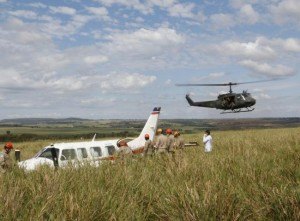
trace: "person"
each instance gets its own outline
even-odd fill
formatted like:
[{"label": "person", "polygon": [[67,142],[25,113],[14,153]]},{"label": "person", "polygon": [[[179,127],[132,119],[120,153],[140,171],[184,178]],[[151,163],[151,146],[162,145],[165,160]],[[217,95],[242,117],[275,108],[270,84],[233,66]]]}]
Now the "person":
[{"label": "person", "polygon": [[126,160],[124,159],[126,158],[130,158],[132,155],[133,154],[131,149],[127,144],[125,141],[121,141],[118,145],[119,149],[115,152],[115,156],[121,160],[122,161]]},{"label": "person", "polygon": [[4,150],[0,153],[0,171],[1,173],[5,173],[10,170],[12,169],[13,164],[12,159],[11,159],[9,154],[13,148],[13,144],[11,142],[7,142],[4,146]]},{"label": "person", "polygon": [[167,135],[166,146],[166,148],[168,152],[173,154],[175,152],[174,150],[174,146],[175,142],[174,137],[172,133],[172,129],[168,128],[166,131]]},{"label": "person", "polygon": [[175,131],[174,134],[174,138],[175,142],[174,140],[175,145],[174,143],[175,149],[177,149],[182,150],[184,147],[184,141],[182,137],[181,138],[180,133],[179,131]]},{"label": "person", "polygon": [[203,136],[203,141],[205,148],[205,152],[211,152],[212,150],[212,136],[210,134],[210,130],[206,130],[204,135]]},{"label": "person", "polygon": [[154,145],[156,150],[157,150],[157,153],[167,153],[166,144],[166,136],[162,134],[162,130],[163,131],[160,127],[157,131],[156,135],[157,135],[155,139]]},{"label": "person", "polygon": [[143,153],[145,157],[148,156],[152,156],[154,153],[155,149],[153,143],[149,138],[149,134],[145,134],[145,138],[146,142],[145,141],[144,151]]}]

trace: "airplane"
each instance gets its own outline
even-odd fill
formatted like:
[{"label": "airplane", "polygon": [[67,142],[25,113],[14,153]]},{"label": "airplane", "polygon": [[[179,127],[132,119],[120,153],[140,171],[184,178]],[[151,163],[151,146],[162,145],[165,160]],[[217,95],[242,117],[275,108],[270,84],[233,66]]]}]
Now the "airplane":
[{"label": "airplane", "polygon": [[96,134],[91,141],[87,142],[79,142],[59,143],[55,143],[45,147],[42,149],[32,158],[18,163],[19,167],[26,171],[30,171],[35,170],[39,167],[43,165],[47,165],[51,167],[64,167],[70,164],[75,165],[82,163],[87,162],[92,165],[99,166],[102,160],[113,160],[115,151],[119,150],[120,143],[125,141],[135,155],[143,152],[145,142],[144,135],[149,134],[151,140],[153,141],[157,127],[161,108],[156,106],[151,113],[140,134],[137,138],[133,139],[127,139],[129,138],[121,139],[95,141]]}]

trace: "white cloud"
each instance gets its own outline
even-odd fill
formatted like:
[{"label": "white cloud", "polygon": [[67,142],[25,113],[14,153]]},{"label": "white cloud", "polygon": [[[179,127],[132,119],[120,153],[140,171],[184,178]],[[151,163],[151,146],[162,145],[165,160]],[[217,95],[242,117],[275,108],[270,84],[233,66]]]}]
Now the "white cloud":
[{"label": "white cloud", "polygon": [[18,72],[14,69],[0,69],[0,73],[2,77],[0,80],[0,88],[6,88],[11,90],[15,89],[24,90],[47,90],[51,89],[55,93],[59,93],[67,91],[82,91],[82,90],[94,87],[106,91],[120,91],[128,89],[132,91],[142,88],[152,83],[156,80],[156,76],[148,76],[137,73],[129,74],[129,73],[100,75],[96,75],[88,76],[82,75],[62,76],[58,74],[49,75],[49,76],[44,75],[36,76],[27,76]]},{"label": "white cloud", "polygon": [[219,52],[221,54],[225,54],[230,56],[234,56],[247,58],[255,60],[267,59],[267,60],[275,58],[277,55],[275,50],[271,47],[267,45],[266,46],[262,40],[261,42],[261,38],[257,38],[254,42],[244,42],[246,43],[241,42],[231,41],[227,41],[222,43],[218,46],[216,48]]},{"label": "white cloud", "polygon": [[199,77],[196,77],[191,80],[194,82],[200,82],[209,80],[213,79],[217,79],[222,77],[226,75],[225,74],[224,72],[212,72],[214,73],[210,73],[207,75]]},{"label": "white cloud", "polygon": [[6,0],[0,0],[0,3],[6,3],[8,1]]},{"label": "white cloud", "polygon": [[35,8],[47,8],[47,5],[46,5],[42,3],[38,2],[39,3],[30,3],[27,5]]},{"label": "white cloud", "polygon": [[70,20],[68,22],[64,22],[58,19],[51,19],[48,21],[44,23],[39,24],[36,26],[40,26],[40,28],[43,32],[56,37],[60,38],[73,35],[75,34],[91,20],[94,18],[92,16],[82,15],[77,14],[72,16]]},{"label": "white cloud", "polygon": [[298,24],[300,19],[300,1],[298,0],[282,0],[276,5],[271,5],[269,8],[274,21],[279,24],[282,24],[292,22]]},{"label": "white cloud", "polygon": [[245,5],[259,3],[257,2],[262,0],[230,0],[229,3],[233,8],[238,8],[236,9],[243,8]]},{"label": "white cloud", "polygon": [[154,76],[148,76],[137,73],[130,74],[126,73],[121,73],[123,74],[111,74],[97,77],[98,81],[98,82],[101,89],[106,90],[113,90],[117,89],[121,90],[125,89],[134,90],[145,87],[149,84],[153,83],[156,79],[156,77]]},{"label": "white cloud", "polygon": [[300,39],[290,38],[286,38],[288,39],[272,39],[270,43],[276,46],[278,46],[287,51],[294,52],[300,52]]},{"label": "white cloud", "polygon": [[245,60],[240,62],[241,65],[258,74],[271,77],[277,77],[290,76],[295,74],[294,70],[292,68],[285,66],[281,65],[277,65],[271,66],[269,64],[265,63],[261,63],[250,60]]},{"label": "white cloud", "polygon": [[63,6],[57,7],[51,6],[49,7],[52,13],[56,13],[70,15],[75,15],[76,13],[76,9],[68,7]]},{"label": "white cloud", "polygon": [[90,107],[91,105],[95,105],[99,104],[99,103],[103,105],[103,104],[106,105],[112,105],[116,103],[116,99],[114,98],[110,98],[104,97],[106,98],[89,98],[80,100],[80,102],[82,105]]},{"label": "white cloud", "polygon": [[242,6],[239,12],[239,16],[240,18],[243,22],[244,23],[250,24],[254,24],[258,22],[259,20],[259,14],[253,9],[252,5],[248,4],[247,4],[243,6]]},{"label": "white cloud", "polygon": [[14,11],[10,11],[9,14],[17,17],[22,17],[28,19],[37,19],[37,15],[34,11],[24,10],[18,10]]},{"label": "white cloud", "polygon": [[93,56],[88,56],[84,58],[84,60],[87,64],[91,64],[91,65],[95,64],[104,63],[108,61],[108,58],[106,56],[100,55],[95,55]]},{"label": "white cloud", "polygon": [[300,52],[300,39],[296,38],[285,38],[287,39],[279,38],[270,38],[270,39],[266,37],[258,37],[256,40],[257,43],[262,46],[271,48],[275,51],[276,50],[278,54],[282,54],[285,52],[293,52],[295,53]]},{"label": "white cloud", "polygon": [[[10,68],[11,69],[0,69],[1,77],[0,84],[1,88],[6,88],[11,90],[15,89],[24,90],[33,90],[37,89],[42,90],[53,89],[54,92],[56,90],[67,91],[81,90],[84,86],[83,82],[84,78],[82,77],[58,77],[56,74],[50,77],[45,77],[41,74],[40,76],[32,76],[25,74],[20,73],[14,69]],[[6,86],[9,85],[9,87]]]},{"label": "white cloud", "polygon": [[107,19],[105,20],[109,19],[108,14],[109,14],[107,9],[104,7],[86,7],[87,10],[91,13],[95,15],[99,18],[103,19]]},{"label": "white cloud", "polygon": [[131,1],[125,0],[94,0],[104,5],[109,7],[113,5],[114,4],[121,5],[130,8],[132,8],[139,11],[144,14],[148,14],[152,12],[152,8],[147,5],[142,3],[138,0],[129,0]]},{"label": "white cloud", "polygon": [[177,0],[148,0],[148,3],[162,8],[168,8],[172,6],[176,3],[177,3]]},{"label": "white cloud", "polygon": [[144,14],[150,14],[154,12],[154,8],[158,6],[161,10],[165,10],[168,11],[169,15],[175,17],[194,18],[199,18],[192,11],[195,7],[195,3],[180,3],[176,0],[148,0],[144,2],[143,2],[139,0],[129,0],[131,1],[125,0],[95,0],[108,7],[110,7],[115,4],[123,6],[137,10]]},{"label": "white cloud", "polygon": [[42,33],[38,32],[23,31],[18,33],[15,38],[16,42],[18,42],[22,44],[35,43],[42,43],[49,42],[50,38]]},{"label": "white cloud", "polygon": [[193,12],[192,11],[195,6],[194,4],[190,3],[186,4],[177,4],[173,5],[168,8],[168,11],[170,15],[176,17],[193,18],[194,16]]},{"label": "white cloud", "polygon": [[163,53],[166,48],[170,48],[179,44],[182,44],[185,40],[183,36],[179,34],[177,34],[175,30],[163,27],[162,27],[155,30],[151,30],[142,28],[132,33],[118,33],[110,35],[108,38],[111,42],[104,46],[109,48],[110,51],[121,53],[126,52],[125,57],[131,55],[145,56],[150,58],[156,55]]},{"label": "white cloud", "polygon": [[226,29],[232,27],[234,27],[236,25],[236,21],[231,14],[225,14],[221,13],[219,14],[214,14],[210,16],[210,20],[213,28],[216,29]]}]

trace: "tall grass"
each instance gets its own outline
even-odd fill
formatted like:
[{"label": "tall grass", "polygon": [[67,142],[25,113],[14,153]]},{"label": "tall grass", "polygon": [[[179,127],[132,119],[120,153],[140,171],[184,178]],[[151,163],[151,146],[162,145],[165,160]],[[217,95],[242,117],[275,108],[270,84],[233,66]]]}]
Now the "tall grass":
[{"label": "tall grass", "polygon": [[[0,177],[1,186],[0,195],[0,220],[300,220],[300,128],[294,129],[280,129],[237,131],[218,132],[213,134],[214,144],[213,152],[205,154],[202,147],[186,149],[182,152],[177,152],[175,156],[136,157],[131,160],[113,163],[105,162],[98,168],[87,166],[75,169],[71,167],[54,171],[47,168],[41,168],[38,172],[27,173],[17,169]],[[27,147],[20,145],[24,152],[36,149],[37,143],[26,143]],[[186,140],[200,140],[202,134],[197,135],[185,135]]]}]

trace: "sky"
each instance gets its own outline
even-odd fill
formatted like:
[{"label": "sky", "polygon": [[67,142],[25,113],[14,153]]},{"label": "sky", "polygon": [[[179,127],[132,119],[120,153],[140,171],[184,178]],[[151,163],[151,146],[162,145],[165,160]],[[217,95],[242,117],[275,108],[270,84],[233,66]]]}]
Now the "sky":
[{"label": "sky", "polygon": [[[94,119],[145,119],[156,105],[162,107],[161,118],[245,118],[268,117],[300,117],[300,73],[300,0],[230,0],[226,1],[210,0],[191,0],[187,1],[175,0],[66,0],[39,1],[27,0],[0,0],[0,119],[31,117],[49,117],[53,118],[76,117]],[[174,84],[187,83],[221,83],[265,80],[279,78],[280,80],[235,86],[234,92],[249,91],[257,101],[253,112],[236,114],[220,115],[221,110],[194,107],[190,107],[184,98],[188,92],[195,101],[214,100],[218,94],[228,92],[228,87],[178,87]]]}]

